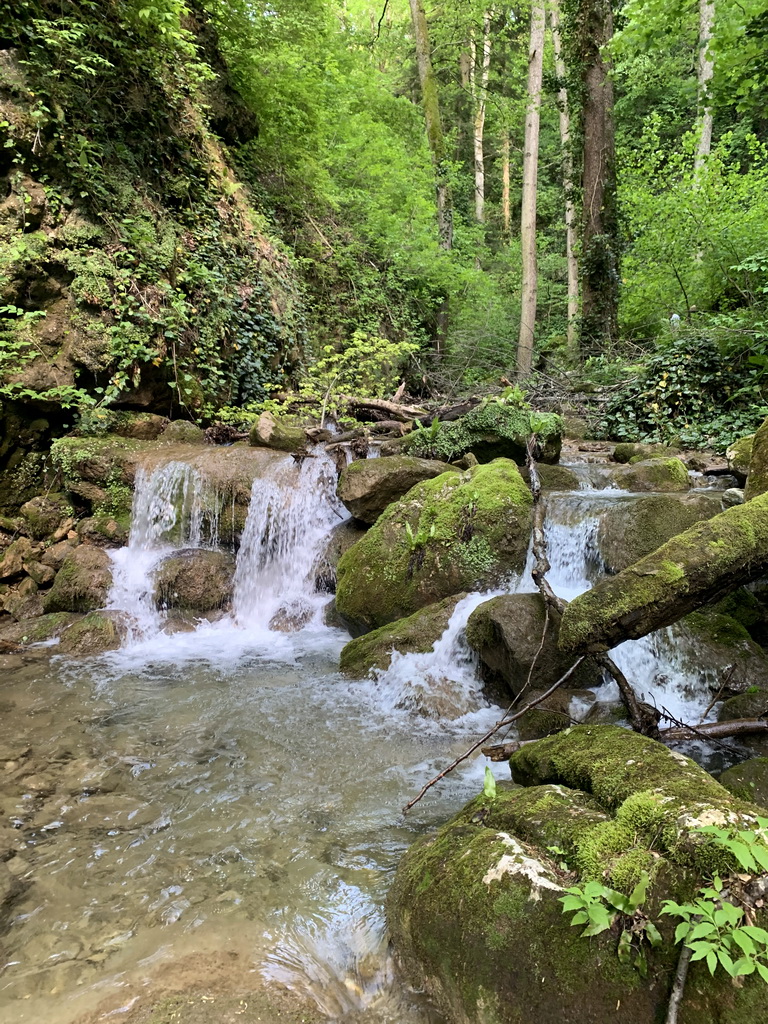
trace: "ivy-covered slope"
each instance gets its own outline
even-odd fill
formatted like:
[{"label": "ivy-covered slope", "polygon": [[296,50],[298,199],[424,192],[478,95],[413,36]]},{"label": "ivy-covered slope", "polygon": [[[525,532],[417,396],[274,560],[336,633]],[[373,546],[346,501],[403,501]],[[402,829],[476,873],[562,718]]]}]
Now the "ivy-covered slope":
[{"label": "ivy-covered slope", "polygon": [[267,225],[232,172],[225,146],[241,144],[258,133],[256,118],[234,90],[211,27],[202,11],[176,0],[75,0],[65,5],[49,0],[19,0],[0,6],[0,390],[6,421],[0,452],[0,471],[12,461],[18,425],[39,418],[33,449],[73,419],[65,410],[108,404],[204,418],[222,406],[264,397],[264,386],[290,371],[300,354],[303,336],[299,290],[290,257],[267,233]]}]

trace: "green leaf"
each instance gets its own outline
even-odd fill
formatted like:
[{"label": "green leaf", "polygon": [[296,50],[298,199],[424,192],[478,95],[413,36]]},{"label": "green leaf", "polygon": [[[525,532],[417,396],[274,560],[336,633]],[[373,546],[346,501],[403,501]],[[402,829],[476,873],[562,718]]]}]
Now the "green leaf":
[{"label": "green leaf", "polygon": [[645,925],[645,932],[652,947],[657,948],[663,944],[663,939],[658,929],[654,923],[648,920]]},{"label": "green leaf", "polygon": [[683,939],[687,938],[691,927],[690,923],[687,921],[682,921],[677,926],[674,939],[675,943],[679,943]]},{"label": "green leaf", "polygon": [[618,959],[622,964],[627,965],[631,962],[631,933],[626,929],[622,931],[619,941],[617,951]]},{"label": "green leaf", "polygon": [[711,975],[714,975],[717,965],[717,956],[714,951],[710,951],[706,956],[706,961]]},{"label": "green leaf", "polygon": [[483,793],[486,798],[490,800],[496,800],[496,780],[489,766],[486,765],[484,779]]},{"label": "green leaf", "polygon": [[750,936],[745,932],[743,928],[734,929],[733,936],[733,940],[743,951],[747,956],[751,956],[755,954],[756,948]]},{"label": "green leaf", "polygon": [[632,911],[636,910],[645,900],[649,883],[649,875],[645,871],[643,874],[639,882],[638,882],[628,900],[632,906]]},{"label": "green leaf", "polygon": [[723,967],[731,977],[735,977],[735,966],[733,960],[726,950],[722,949],[717,951],[717,958]]}]

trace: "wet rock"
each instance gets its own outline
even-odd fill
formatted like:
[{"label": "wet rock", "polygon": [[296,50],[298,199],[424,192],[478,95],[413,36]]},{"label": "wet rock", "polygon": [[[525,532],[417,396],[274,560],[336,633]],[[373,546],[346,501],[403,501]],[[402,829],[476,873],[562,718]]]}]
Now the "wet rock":
[{"label": "wet rock", "polygon": [[384,626],[349,642],[342,650],[340,658],[340,669],[347,676],[360,679],[369,676],[374,669],[386,670],[389,666],[394,652],[407,653],[428,653],[444,632],[457,603],[465,594],[451,596],[436,604],[428,606],[405,618]]},{"label": "wet rock", "polygon": [[366,528],[353,519],[339,524],[331,530],[322,553],[315,568],[315,589],[321,593],[335,593],[336,588],[338,563],[343,554],[364,535]]},{"label": "wet rock", "polygon": [[41,563],[52,568],[56,571],[60,568],[66,558],[77,545],[78,542],[67,539],[62,539],[52,545],[43,552],[40,557]]},{"label": "wet rock", "polygon": [[30,744],[24,740],[18,740],[14,741],[6,741],[0,742],[0,762],[15,762],[20,761],[29,755],[31,748]]},{"label": "wet rock", "polygon": [[306,449],[307,438],[303,429],[291,425],[283,418],[279,418],[268,412],[263,412],[250,431],[249,444],[255,447],[261,446],[285,452],[300,452]]},{"label": "wet rock", "polygon": [[[542,463],[538,465],[538,472],[543,490],[560,491],[574,491],[580,489],[580,481],[578,475],[572,470],[565,466]],[[528,469],[524,468],[520,470],[524,479],[528,480]]]},{"label": "wet rock", "polygon": [[384,512],[366,534],[342,556],[338,566],[336,608],[354,637],[394,621],[453,594],[486,589],[499,585],[523,569],[531,530],[531,495],[514,463],[501,459],[462,473],[448,473],[417,485]]},{"label": "wet rock", "polygon": [[17,643],[25,646],[46,641],[58,636],[69,626],[79,620],[80,616],[72,613],[60,612],[58,613],[44,614],[28,620],[4,624],[0,629],[0,634],[3,640]]},{"label": "wet rock", "polygon": [[127,626],[120,613],[100,612],[91,612],[61,633],[59,648],[60,653],[76,656],[94,655],[118,649],[127,634]]},{"label": "wet rock", "polygon": [[741,488],[731,487],[722,492],[721,496],[721,500],[723,508],[727,508],[742,504],[744,503],[745,497],[744,490]]},{"label": "wet rock", "polygon": [[668,458],[680,455],[680,450],[662,444],[638,443],[622,443],[616,444],[611,455],[613,461],[623,464],[661,458]]},{"label": "wet rock", "polygon": [[281,607],[270,620],[269,628],[280,632],[289,633],[297,632],[310,622],[315,610],[309,605],[297,601],[294,605]]},{"label": "wet rock", "polygon": [[69,762],[56,773],[56,791],[71,796],[114,793],[123,781],[123,771],[117,766],[108,766],[96,761],[85,759],[77,759]]},{"label": "wet rock", "polygon": [[345,629],[344,623],[338,613],[336,607],[335,598],[332,599],[324,606],[322,618],[324,625],[330,628],[334,628]]},{"label": "wet rock", "polygon": [[633,492],[666,492],[687,491],[691,485],[686,467],[680,459],[673,457],[660,457],[645,460],[614,468],[611,474],[611,481],[620,489]]},{"label": "wet rock", "polygon": [[749,467],[755,435],[750,433],[750,435],[740,438],[727,448],[726,453],[726,457],[730,471],[742,482],[745,482],[749,469]]},{"label": "wet rock", "polygon": [[203,430],[197,425],[189,421],[183,420],[172,420],[165,428],[162,432],[160,439],[164,442],[170,442],[188,444],[201,444],[205,443],[205,438]]},{"label": "wet rock", "polygon": [[3,598],[3,608],[17,621],[33,618],[43,613],[43,603],[38,593],[38,585],[31,577],[27,577],[20,584]]},{"label": "wet rock", "polygon": [[[467,643],[479,654],[483,677],[490,690],[502,700],[509,695],[516,697],[526,686],[535,658],[535,668],[531,681],[536,690],[545,690],[564,675],[576,659],[562,653],[558,646],[559,618],[556,612],[550,611],[549,624],[545,632],[546,613],[543,598],[537,593],[505,595],[493,598],[477,607],[469,617],[466,630]],[[579,667],[566,685],[571,688],[582,689],[602,682],[601,670],[590,661]]]},{"label": "wet rock", "polygon": [[703,608],[685,617],[677,628],[692,637],[700,662],[714,678],[711,687],[716,693],[722,686],[722,691],[726,696],[745,692],[755,686],[768,686],[768,658],[760,646],[753,640],[744,625],[715,606]]},{"label": "wet rock", "polygon": [[720,776],[718,781],[730,792],[741,799],[753,802],[768,809],[768,758],[761,757],[748,760],[723,772]]},{"label": "wet rock", "polygon": [[[470,452],[483,464],[498,458],[506,458],[522,465],[526,460],[526,444],[531,432],[531,411],[505,405],[499,402],[490,401],[480,405],[456,421],[440,423],[432,427],[414,431],[405,437],[399,446],[402,453],[426,458],[451,462]],[[560,416],[550,413],[535,413],[537,420],[536,434],[541,448],[539,462],[556,463],[559,458],[562,440],[562,422]]]},{"label": "wet rock", "polygon": [[590,433],[590,426],[587,420],[582,417],[571,414],[563,414],[563,436],[570,439],[579,440],[586,439]]},{"label": "wet rock", "polygon": [[79,521],[77,525],[77,535],[81,541],[97,547],[110,548],[118,547],[127,543],[130,530],[130,522],[120,522],[109,516],[103,517],[90,517]]},{"label": "wet rock", "polygon": [[52,582],[55,576],[55,572],[53,568],[38,561],[30,561],[25,567],[28,574],[38,586],[46,586]]},{"label": "wet rock", "polygon": [[152,805],[123,794],[111,794],[88,796],[67,807],[62,814],[67,829],[74,831],[86,830],[90,832],[101,833],[136,830],[152,823],[158,816],[158,812]]},{"label": "wet rock", "polygon": [[61,494],[46,494],[32,499],[21,506],[20,512],[25,522],[30,536],[36,539],[42,539],[54,533],[61,521],[71,515],[71,507],[65,495]]},{"label": "wet rock", "polygon": [[718,710],[718,721],[731,721],[743,718],[756,719],[768,717],[768,688],[752,685],[742,693],[724,700]]},{"label": "wet rock", "polygon": [[104,607],[112,582],[111,560],[106,552],[94,546],[84,544],[70,550],[57,573],[51,589],[44,598],[43,607],[45,612],[87,612]]},{"label": "wet rock", "polygon": [[600,515],[597,537],[598,550],[607,570],[614,573],[620,571],[651,552],[670,539],[699,521],[711,518],[722,510],[719,496],[695,492],[676,495],[654,495],[631,501],[616,502]]},{"label": "wet rock", "polygon": [[[644,737],[611,726],[581,726],[524,746],[511,760],[513,777],[526,788],[511,788],[500,782],[494,800],[480,795],[437,832],[419,839],[401,859],[387,902],[388,922],[396,955],[407,979],[427,990],[450,1022],[487,1021],[497,1024],[519,1024],[522,1020],[551,1024],[584,1024],[586,1006],[591,1024],[614,1023],[619,1005],[623,1020],[645,1024],[664,1018],[679,952],[672,939],[673,925],[656,915],[665,941],[647,955],[648,978],[640,983],[634,964],[616,958],[616,935],[607,931],[586,941],[563,913],[560,900],[567,886],[596,880],[628,895],[644,870],[650,875],[649,907],[657,907],[661,898],[691,899],[702,882],[717,871],[721,852],[692,830],[703,821],[721,821],[752,828],[759,807],[736,799],[693,762]],[[706,1023],[760,1019],[764,997],[761,984],[735,989],[724,971],[712,978],[702,964],[692,964],[688,982],[695,995],[695,1018]],[[559,861],[565,861],[573,873],[561,872]]]},{"label": "wet rock", "polygon": [[[521,740],[534,740],[559,732],[585,720],[596,700],[595,693],[590,690],[568,690],[561,688],[530,711],[516,724],[517,732]],[[539,689],[524,692],[517,710],[522,706],[541,697],[547,691]]]},{"label": "wet rock", "polygon": [[446,472],[459,472],[446,463],[403,455],[356,461],[345,468],[340,476],[337,488],[337,496],[355,518],[367,524],[373,524],[388,506],[406,494],[415,484],[432,479]]},{"label": "wet rock", "polygon": [[6,580],[11,579],[22,574],[24,563],[30,560],[35,549],[31,540],[26,537],[19,537],[4,549],[2,560],[0,560],[0,580]]},{"label": "wet rock", "polygon": [[234,559],[231,554],[219,551],[196,549],[189,549],[176,552],[163,560],[153,573],[155,601],[158,607],[204,612],[227,606],[231,601],[234,585]]},{"label": "wet rock", "polygon": [[745,501],[750,501],[756,497],[768,491],[768,417],[755,432],[749,462],[748,474],[745,489]]}]

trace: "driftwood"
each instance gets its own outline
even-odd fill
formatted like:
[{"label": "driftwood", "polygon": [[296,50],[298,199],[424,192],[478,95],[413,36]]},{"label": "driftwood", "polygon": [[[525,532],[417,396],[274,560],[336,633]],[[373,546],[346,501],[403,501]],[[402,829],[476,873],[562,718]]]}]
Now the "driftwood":
[{"label": "driftwood", "polygon": [[425,408],[401,405],[397,403],[381,399],[365,399],[352,396],[339,396],[339,400],[352,409],[358,412],[377,413],[375,414],[386,413],[392,419],[404,422],[426,415]]},{"label": "driftwood", "polygon": [[711,723],[706,723],[695,726],[688,726],[684,725],[660,730],[659,737],[664,742],[674,742],[699,738],[714,739],[768,732],[768,719],[734,719],[734,720]]}]

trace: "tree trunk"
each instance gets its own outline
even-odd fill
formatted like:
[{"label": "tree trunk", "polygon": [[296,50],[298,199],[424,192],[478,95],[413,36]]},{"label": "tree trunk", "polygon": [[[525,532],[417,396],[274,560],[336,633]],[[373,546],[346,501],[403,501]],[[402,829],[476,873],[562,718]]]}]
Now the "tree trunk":
[{"label": "tree trunk", "polygon": [[709,48],[715,16],[715,0],[699,0],[699,46],[697,78],[698,82],[698,99],[700,123],[700,133],[695,162],[695,172],[699,172],[710,153],[713,127],[713,117],[710,98],[708,92],[714,69],[713,61]]},{"label": "tree trunk", "polygon": [[441,123],[437,84],[432,64],[427,22],[422,0],[410,0],[418,68],[421,87],[427,134],[435,172],[439,242],[442,248],[448,250],[452,249],[453,231],[452,200],[446,158],[445,142]]},{"label": "tree trunk", "polygon": [[568,282],[567,303],[568,324],[567,329],[567,347],[570,356],[576,358],[578,354],[577,324],[579,287],[578,274],[578,263],[576,253],[576,212],[574,200],[573,169],[573,158],[571,142],[570,112],[566,84],[566,69],[562,54],[560,30],[559,0],[551,0],[550,19],[555,60],[555,69],[559,87],[557,96],[562,153],[562,170],[565,201],[566,249]]},{"label": "tree trunk", "polygon": [[531,373],[537,301],[536,214],[540,109],[543,66],[543,53],[545,26],[544,0],[532,0],[527,91],[528,100],[526,117],[523,168],[521,223],[522,267],[521,314],[517,359],[517,372],[519,377],[525,377]]},{"label": "tree trunk", "polygon": [[581,270],[582,307],[581,346],[587,352],[600,353],[613,344],[618,336],[618,316],[619,252],[616,200],[615,137],[613,117],[613,86],[602,50],[612,37],[613,23],[611,0],[580,0],[576,23],[576,46],[578,59],[581,66],[584,95],[583,122],[583,208]]},{"label": "tree trunk", "polygon": [[477,49],[473,33],[471,40],[470,86],[473,99],[474,111],[473,136],[475,190],[475,209],[476,221],[484,224],[485,214],[484,127],[486,114],[487,96],[491,55],[491,28],[492,8],[484,12],[482,58],[479,67]]},{"label": "tree trunk", "polygon": [[502,211],[503,233],[508,239],[511,229],[510,175],[510,137],[508,128],[505,128],[502,137],[501,151],[502,159]]}]

